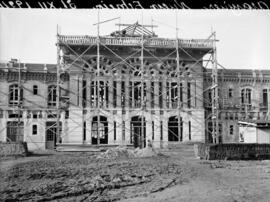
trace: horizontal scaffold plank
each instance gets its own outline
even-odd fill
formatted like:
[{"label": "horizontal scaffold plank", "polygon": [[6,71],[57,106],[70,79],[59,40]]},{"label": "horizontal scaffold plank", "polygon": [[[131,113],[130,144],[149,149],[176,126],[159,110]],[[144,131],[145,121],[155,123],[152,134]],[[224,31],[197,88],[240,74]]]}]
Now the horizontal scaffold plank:
[{"label": "horizontal scaffold plank", "polygon": [[[138,37],[100,37],[99,39],[101,44],[107,45],[124,46],[141,46],[142,44],[142,38]],[[78,36],[64,35],[60,35],[59,37],[58,35],[59,42],[60,44],[79,45],[95,45],[97,42],[97,37],[89,36]],[[213,40],[197,39],[178,39],[178,46],[184,48],[189,48],[208,49],[212,49],[213,47]],[[143,39],[143,45],[148,47],[165,48],[174,48],[177,46],[176,39],[156,38],[146,38],[148,39]]]}]

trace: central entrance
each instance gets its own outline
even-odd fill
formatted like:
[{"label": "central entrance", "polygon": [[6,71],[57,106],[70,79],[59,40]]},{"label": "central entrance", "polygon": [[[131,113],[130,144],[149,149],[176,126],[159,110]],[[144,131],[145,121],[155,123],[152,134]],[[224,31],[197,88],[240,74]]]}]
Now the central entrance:
[{"label": "central entrance", "polygon": [[98,121],[98,117],[96,116],[94,116],[92,122],[92,129],[91,134],[92,138],[92,144],[96,145],[101,144],[108,144],[108,122],[106,117],[102,116],[99,117],[99,123]]},{"label": "central entrance", "polygon": [[139,147],[140,148],[144,148],[146,145],[146,124],[144,116],[143,119],[139,116],[136,116],[131,119],[131,139],[133,142],[135,148]]}]

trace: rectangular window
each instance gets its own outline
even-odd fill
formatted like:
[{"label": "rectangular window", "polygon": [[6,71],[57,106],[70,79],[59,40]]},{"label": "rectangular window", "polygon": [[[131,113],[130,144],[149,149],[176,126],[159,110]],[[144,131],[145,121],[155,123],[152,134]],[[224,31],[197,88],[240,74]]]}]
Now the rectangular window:
[{"label": "rectangular window", "polygon": [[125,121],[123,121],[122,124],[122,140],[125,141]]},{"label": "rectangular window", "polygon": [[188,122],[189,130],[189,140],[191,140],[191,121]]},{"label": "rectangular window", "polygon": [[95,82],[92,81],[91,84],[90,91],[90,95],[91,107],[94,107],[95,93]]},{"label": "rectangular window", "polygon": [[266,107],[268,106],[268,96],[267,89],[263,89],[263,106]]},{"label": "rectangular window", "polygon": [[163,100],[162,87],[162,82],[159,82],[159,107],[162,108],[163,108],[162,104],[163,106]]},{"label": "rectangular window", "polygon": [[164,122],[160,121],[160,140],[163,140],[163,123]]},{"label": "rectangular window", "polygon": [[155,104],[155,100],[154,87],[154,82],[151,82],[151,90],[150,88],[151,96],[151,108],[152,108],[156,107],[154,106]]},{"label": "rectangular window", "polygon": [[87,89],[86,84],[87,86],[86,80],[83,80],[82,85],[82,107],[85,108],[87,103]]},{"label": "rectangular window", "polygon": [[37,135],[37,125],[32,125],[32,135]]},{"label": "rectangular window", "polygon": [[35,85],[33,87],[33,94],[36,95],[38,94],[38,87],[39,86]]},{"label": "rectangular window", "polygon": [[84,121],[83,124],[83,141],[86,141],[86,121]]},{"label": "rectangular window", "polygon": [[116,140],[116,122],[114,120],[114,140]]},{"label": "rectangular window", "polygon": [[[23,88],[19,86],[16,83],[15,85],[11,85],[9,88],[9,104],[12,105],[17,105],[22,104],[23,98]],[[20,99],[20,103],[19,101]]]},{"label": "rectangular window", "polygon": [[69,111],[67,111],[69,110],[65,111],[65,119],[69,119]]},{"label": "rectangular window", "polygon": [[189,81],[187,84],[187,107],[190,108],[191,108],[191,85]]},{"label": "rectangular window", "polygon": [[117,82],[115,81],[113,81],[113,106],[115,109],[117,102]]},{"label": "rectangular window", "polygon": [[125,107],[125,83],[123,80],[121,83],[121,106],[124,107]]},{"label": "rectangular window", "polygon": [[104,88],[105,98],[105,102],[107,108],[109,105],[109,83],[107,82],[105,82],[105,87],[104,85],[105,90]]},{"label": "rectangular window", "polygon": [[57,92],[56,86],[49,86],[48,89],[48,101],[47,99],[48,103],[48,106],[51,107],[56,106],[56,102]]},{"label": "rectangular window", "polygon": [[152,140],[154,140],[154,121],[152,121]]},{"label": "rectangular window", "polygon": [[178,100],[178,86],[176,82],[172,82],[171,85],[171,98],[172,108],[177,108]]},{"label": "rectangular window", "polygon": [[53,113],[48,111],[47,118],[57,118],[57,114]]},{"label": "rectangular window", "polygon": [[170,83],[168,82],[166,82],[166,107],[169,108],[170,106]]},{"label": "rectangular window", "polygon": [[230,125],[230,132],[229,130],[231,136],[232,135],[234,134],[234,129],[233,125]]},{"label": "rectangular window", "polygon": [[181,116],[180,119],[180,141],[183,141],[183,120]]},{"label": "rectangular window", "polygon": [[0,109],[0,118],[3,118],[3,111],[4,110]]},{"label": "rectangular window", "polygon": [[233,89],[230,88],[228,92],[228,97],[231,98],[233,97]]},{"label": "rectangular window", "polygon": [[129,99],[128,97],[129,101],[129,107],[132,108],[133,92],[133,87],[132,82],[129,82],[129,89],[128,87],[129,91]]},{"label": "rectangular window", "polygon": [[219,129],[218,127],[219,131],[219,135],[222,136],[222,132],[223,128],[222,129],[222,124],[219,124]]},{"label": "rectangular window", "polygon": [[212,104],[212,91],[210,90],[209,89],[208,94],[209,101],[208,106],[210,107]]},{"label": "rectangular window", "polygon": [[19,111],[18,113],[14,113],[11,109],[9,112],[8,110],[8,118],[20,118],[18,117],[22,118],[22,113]]},{"label": "rectangular window", "polygon": [[180,83],[180,96],[179,94],[180,98],[181,106],[182,108],[183,96],[183,85],[184,84]]},{"label": "rectangular window", "polygon": [[38,118],[38,114],[37,113],[39,112],[35,111],[32,111],[32,115],[33,119],[37,119]]}]

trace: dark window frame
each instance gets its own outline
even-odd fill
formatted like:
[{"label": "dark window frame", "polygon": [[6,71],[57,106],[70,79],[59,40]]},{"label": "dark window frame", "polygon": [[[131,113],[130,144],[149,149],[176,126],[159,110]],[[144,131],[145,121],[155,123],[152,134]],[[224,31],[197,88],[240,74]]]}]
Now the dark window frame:
[{"label": "dark window frame", "polygon": [[33,95],[38,95],[38,86],[37,85],[33,85]]},{"label": "dark window frame", "polygon": [[32,126],[32,135],[37,135],[37,125],[35,124],[33,125]]}]

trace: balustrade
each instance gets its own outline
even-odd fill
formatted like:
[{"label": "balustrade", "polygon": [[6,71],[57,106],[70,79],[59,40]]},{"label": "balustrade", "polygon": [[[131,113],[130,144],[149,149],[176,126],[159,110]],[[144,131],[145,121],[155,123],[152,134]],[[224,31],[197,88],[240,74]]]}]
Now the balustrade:
[{"label": "balustrade", "polygon": [[[120,37],[116,38],[112,37],[100,37],[100,42],[106,45],[112,45],[133,46],[140,46],[142,42],[140,37]],[[63,35],[59,36],[59,43],[65,43],[75,45],[86,45],[95,44],[97,43],[97,39],[96,37],[88,36],[66,36]],[[180,47],[189,48],[212,48],[212,42],[211,40],[199,39],[178,39],[178,42]],[[157,46],[162,47],[172,48],[176,47],[176,41],[175,39],[155,38],[152,38],[148,39],[143,39],[144,41],[144,46],[155,47]]]}]

